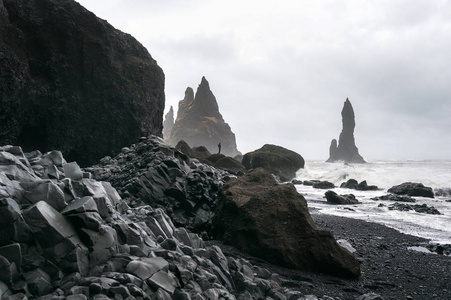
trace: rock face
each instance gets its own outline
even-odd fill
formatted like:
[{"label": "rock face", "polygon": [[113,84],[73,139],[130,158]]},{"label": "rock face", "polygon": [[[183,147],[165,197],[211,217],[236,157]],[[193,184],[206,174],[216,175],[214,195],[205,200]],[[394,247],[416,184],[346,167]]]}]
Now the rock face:
[{"label": "rock face", "polygon": [[163,124],[163,138],[166,140],[171,131],[174,125],[174,114],[173,107],[171,106],[169,111],[168,112],[165,116]]},{"label": "rock face", "polygon": [[364,159],[361,157],[355,144],[354,136],[355,122],[355,117],[352,105],[348,99],[346,99],[341,113],[342,117],[342,122],[343,126],[342,131],[340,134],[338,144],[335,139],[332,140],[329,151],[330,156],[327,162],[343,161],[349,163],[365,163]]},{"label": "rock face", "polygon": [[265,144],[263,147],[252,152],[247,153],[243,156],[242,163],[248,170],[258,168],[260,167],[279,177],[283,181],[288,181],[296,176],[296,171],[304,167],[305,163],[303,157],[295,152],[276,145]]},{"label": "rock face", "polygon": [[172,130],[165,140],[171,145],[175,145],[181,140],[183,140],[193,147],[198,146],[204,146],[212,153],[218,153],[218,144],[221,143],[221,153],[233,157],[241,154],[237,149],[235,135],[220,113],[216,99],[210,88],[208,81],[203,77],[194,97],[193,88],[187,88],[184,99],[180,101],[176,120]]},{"label": "rock face", "polygon": [[2,111],[0,118],[0,144],[18,144],[26,151],[37,149],[48,151],[54,149],[61,149],[69,160],[76,160],[82,165],[92,164],[102,157],[120,152],[121,147],[130,145],[141,137],[150,134],[161,135],[164,104],[164,73],[144,47],[131,36],[116,29],[72,0],[2,0],[0,4],[0,96]]},{"label": "rock face", "polygon": [[243,176],[226,183],[221,193],[215,221],[215,236],[229,243],[246,252],[274,263],[287,267],[306,270],[312,270],[340,276],[353,277],[360,276],[360,263],[351,253],[339,246],[330,232],[318,230],[313,222],[309,213],[305,199],[298,193],[292,184],[278,184],[271,174],[260,167]]}]

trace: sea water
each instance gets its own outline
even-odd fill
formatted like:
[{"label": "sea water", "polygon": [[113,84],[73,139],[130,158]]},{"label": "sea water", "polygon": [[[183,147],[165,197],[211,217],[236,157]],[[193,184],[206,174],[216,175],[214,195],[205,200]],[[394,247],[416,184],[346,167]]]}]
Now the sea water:
[{"label": "sea water", "polygon": [[[324,195],[327,190],[316,189],[310,186],[296,185],[297,190],[305,197],[312,213],[319,213],[352,218],[383,224],[404,233],[430,239],[432,243],[451,244],[451,203],[445,200],[451,200],[451,160],[424,160],[420,161],[408,160],[406,161],[371,161],[365,164],[326,163],[321,161],[307,161],[304,169],[300,169],[297,173],[297,180],[319,180],[333,182],[337,188],[332,189],[338,194],[354,194],[361,204],[353,205],[328,205]],[[424,204],[435,207],[442,215],[432,215],[410,211],[389,210],[388,206],[394,203],[393,201],[372,200],[371,198],[387,194],[387,189],[405,182],[416,182],[432,188],[436,194],[435,198],[414,197],[417,203],[406,203],[409,204]],[[358,191],[349,189],[339,188],[340,184],[350,179],[354,179],[359,182],[366,180],[368,185],[376,185],[380,189],[375,191]]]}]

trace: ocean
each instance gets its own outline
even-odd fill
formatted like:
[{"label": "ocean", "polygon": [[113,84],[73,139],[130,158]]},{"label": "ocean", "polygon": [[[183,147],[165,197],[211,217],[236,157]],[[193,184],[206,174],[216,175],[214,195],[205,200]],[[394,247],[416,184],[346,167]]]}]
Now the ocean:
[{"label": "ocean", "polygon": [[[365,164],[328,163],[321,161],[307,161],[304,169],[300,169],[297,173],[297,180],[325,180],[334,183],[337,187],[332,190],[339,194],[354,194],[361,204],[353,205],[333,205],[327,204],[324,194],[327,190],[316,189],[306,185],[296,185],[298,192],[304,196],[312,213],[319,213],[358,219],[383,224],[404,233],[429,239],[432,243],[451,244],[451,203],[445,200],[451,200],[451,160],[414,160],[398,161],[371,161]],[[371,198],[387,194],[387,190],[393,186],[405,182],[419,182],[433,189],[437,197],[433,198],[414,197],[417,201],[409,204],[424,204],[435,207],[442,215],[432,215],[410,211],[389,210],[388,206],[394,203],[393,201],[370,200]],[[376,185],[381,190],[373,191],[358,191],[349,189],[339,188],[340,184],[352,178],[359,182],[366,180],[369,185]],[[380,207],[381,202],[384,206]]]}]

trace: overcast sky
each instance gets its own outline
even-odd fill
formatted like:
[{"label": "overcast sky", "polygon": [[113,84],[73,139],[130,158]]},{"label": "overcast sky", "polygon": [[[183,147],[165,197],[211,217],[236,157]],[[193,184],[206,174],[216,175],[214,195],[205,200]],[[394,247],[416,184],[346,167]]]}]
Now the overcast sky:
[{"label": "overcast sky", "polygon": [[389,0],[367,1],[314,0],[310,1],[292,0],[226,0],[79,0],[80,4],[117,28],[132,35],[145,46],[164,71],[166,79],[166,112],[172,104],[176,110],[187,86],[196,90],[202,76],[206,77],[217,100],[221,113],[236,135],[238,149],[244,153],[260,148],[265,143],[276,144],[298,152],[307,160],[328,158],[330,141],[341,133],[341,110],[347,97],[352,103],[356,117],[355,139],[361,155],[367,160],[384,159],[451,159],[451,1],[435,0]]}]

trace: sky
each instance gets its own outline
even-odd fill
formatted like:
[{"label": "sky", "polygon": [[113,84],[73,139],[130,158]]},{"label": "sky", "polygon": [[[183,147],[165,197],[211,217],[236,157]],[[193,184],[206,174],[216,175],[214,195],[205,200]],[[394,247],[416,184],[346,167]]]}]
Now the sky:
[{"label": "sky", "polygon": [[238,148],[243,154],[257,149],[266,144],[275,144],[297,152],[307,160],[328,159],[331,139],[338,139],[342,128],[341,111],[347,97],[352,103],[356,118],[355,141],[361,155],[368,161],[382,159],[451,159],[451,1],[437,0],[384,0],[370,1],[348,0],[175,0],[78,0],[80,4],[122,31],[130,34],[143,44],[165,73],[166,113],[171,105],[177,110],[178,102],[183,99],[186,87],[191,87],[196,91],[203,75],[207,79],[219,105],[220,112],[235,134]]}]

